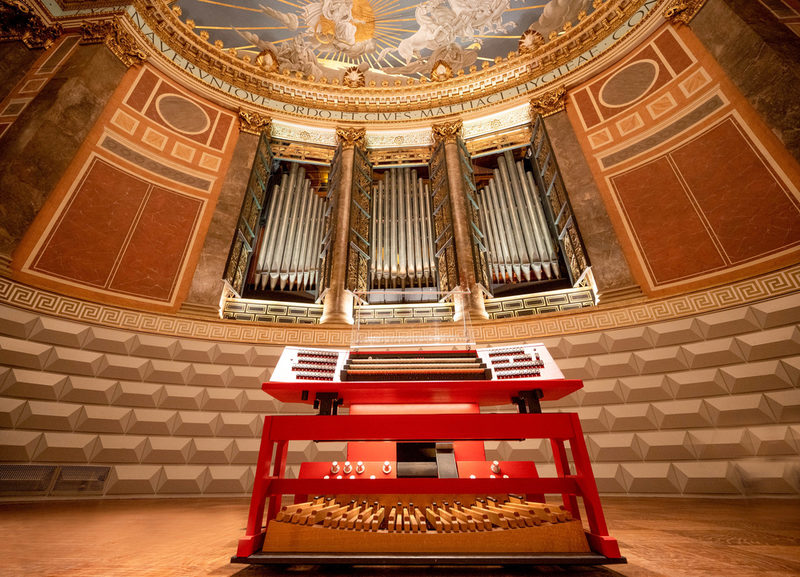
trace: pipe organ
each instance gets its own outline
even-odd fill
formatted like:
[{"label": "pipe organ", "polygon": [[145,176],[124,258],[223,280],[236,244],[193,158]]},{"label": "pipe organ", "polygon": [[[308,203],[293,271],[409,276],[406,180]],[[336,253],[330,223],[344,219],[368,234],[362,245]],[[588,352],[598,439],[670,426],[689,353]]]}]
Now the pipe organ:
[{"label": "pipe organ", "polygon": [[429,200],[430,188],[415,170],[407,168],[389,168],[373,188],[373,211],[371,236],[372,240],[370,266],[373,287],[380,289],[435,286],[436,272],[432,249],[432,235]]},{"label": "pipe organ", "polygon": [[552,240],[532,172],[525,171],[522,160],[515,162],[511,151],[506,151],[498,159],[498,165],[489,184],[480,191],[479,197],[481,224],[486,236],[489,266],[495,283],[529,281],[558,278],[560,274],[556,249]]},{"label": "pipe organ", "polygon": [[255,271],[255,281],[258,288],[265,289],[308,290],[316,286],[320,242],[322,237],[325,200],[317,195],[311,187],[311,181],[306,176],[305,168],[296,163],[289,163],[289,170],[282,175],[279,184],[275,184],[266,211],[266,219]]},{"label": "pipe organ", "polygon": [[[438,344],[412,349],[339,350],[286,347],[263,391],[284,402],[313,404],[319,415],[265,417],[246,534],[239,542],[234,562],[260,564],[592,564],[625,563],[616,540],[609,536],[577,414],[542,412],[541,401],[556,400],[582,387],[581,381],[565,379],[545,347],[538,343],[479,349]],[[527,438],[550,439],[557,476],[540,477],[535,462],[486,460],[484,440],[517,440]],[[302,463],[297,479],[286,479],[287,446],[292,440],[347,441],[346,460]],[[516,404],[520,413],[483,413],[480,408]],[[582,499],[588,527],[583,524],[578,499]],[[283,496],[294,495],[294,504],[282,503]],[[350,409],[348,415],[338,415],[340,406]]]}]

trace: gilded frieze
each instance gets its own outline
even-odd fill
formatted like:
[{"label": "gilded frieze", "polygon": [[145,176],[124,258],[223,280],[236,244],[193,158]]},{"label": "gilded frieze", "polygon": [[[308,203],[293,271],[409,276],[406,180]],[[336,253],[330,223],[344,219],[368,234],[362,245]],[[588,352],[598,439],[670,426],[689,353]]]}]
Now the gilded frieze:
[{"label": "gilded frieze", "polygon": [[[531,52],[512,52],[506,57],[498,57],[492,65],[485,61],[481,67],[470,65],[449,79],[437,82],[410,79],[405,82],[367,82],[365,86],[346,86],[338,79],[328,80],[298,71],[269,72],[249,55],[241,56],[233,49],[226,49],[219,40],[214,44],[207,42],[208,33],[204,30],[198,33],[162,0],[137,0],[128,13],[133,27],[139,29],[143,42],[149,45],[149,50],[169,59],[170,64],[202,80],[223,98],[241,98],[269,108],[278,108],[282,114],[316,118],[321,121],[361,120],[355,117],[371,110],[393,111],[380,113],[387,116],[373,119],[385,122],[407,122],[420,116],[406,112],[429,109],[428,117],[443,116],[467,111],[498,103],[490,98],[508,89],[519,95],[536,91],[539,86],[574,72],[647,21],[666,0],[610,0],[594,3],[598,7],[578,23],[568,27]],[[214,81],[210,83],[207,73],[213,73]],[[207,71],[199,76],[197,70]]]},{"label": "gilded frieze", "polygon": [[564,110],[566,106],[566,99],[567,93],[564,86],[560,86],[537,97],[531,100],[530,105],[532,118],[539,114],[545,117]]},{"label": "gilded frieze", "polygon": [[0,41],[20,40],[30,49],[47,49],[63,32],[62,24],[56,23],[50,25],[43,20],[32,8],[20,0],[4,0],[0,5]]}]

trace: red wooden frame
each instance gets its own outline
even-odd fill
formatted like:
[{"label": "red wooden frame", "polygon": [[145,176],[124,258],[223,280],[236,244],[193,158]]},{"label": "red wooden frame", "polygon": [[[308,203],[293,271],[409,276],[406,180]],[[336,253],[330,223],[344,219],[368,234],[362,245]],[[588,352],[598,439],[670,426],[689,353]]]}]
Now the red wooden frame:
[{"label": "red wooden frame", "polygon": [[[621,558],[617,541],[609,536],[578,415],[571,413],[548,414],[473,414],[294,416],[266,416],[264,425],[245,537],[239,541],[237,556],[247,557],[261,550],[269,530],[264,528],[265,507],[267,525],[278,513],[283,495],[384,494],[485,494],[513,493],[522,494],[561,493],[565,506],[576,519],[580,518],[577,497],[582,498],[589,528],[586,534],[592,550],[610,559]],[[515,440],[530,439],[550,439],[556,464],[557,478],[524,477],[512,478],[440,479],[436,478],[322,479],[285,479],[287,447],[290,440],[340,441],[473,440]],[[569,442],[573,458],[574,472],[568,462],[565,442]]]}]

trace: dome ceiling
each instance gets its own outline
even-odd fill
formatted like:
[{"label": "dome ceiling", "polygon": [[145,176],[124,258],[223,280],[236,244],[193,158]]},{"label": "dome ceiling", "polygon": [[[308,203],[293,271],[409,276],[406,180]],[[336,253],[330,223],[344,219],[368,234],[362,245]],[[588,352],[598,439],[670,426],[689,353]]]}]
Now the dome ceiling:
[{"label": "dome ceiling", "polygon": [[519,49],[521,36],[532,48],[543,43],[593,11],[592,0],[426,0],[422,2],[405,0],[179,0],[181,18],[199,34],[207,33],[209,41],[275,70],[298,72],[314,78],[341,78],[354,85],[398,78],[443,77],[505,56]]}]

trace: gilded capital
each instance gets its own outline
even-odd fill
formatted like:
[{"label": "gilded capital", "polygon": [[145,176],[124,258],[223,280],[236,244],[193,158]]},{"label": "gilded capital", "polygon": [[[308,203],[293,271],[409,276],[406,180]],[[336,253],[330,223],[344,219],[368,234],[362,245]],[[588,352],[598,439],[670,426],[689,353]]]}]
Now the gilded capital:
[{"label": "gilded capital", "polygon": [[704,4],[706,0],[673,0],[666,8],[663,13],[664,18],[675,26],[688,24]]},{"label": "gilded capital", "polygon": [[434,142],[437,142],[441,140],[448,141],[455,141],[460,135],[463,124],[462,120],[459,119],[442,123],[433,124],[431,128]]},{"label": "gilded capital", "polygon": [[270,132],[272,119],[265,115],[260,114],[256,112],[240,109],[239,112],[239,117],[240,123],[239,128],[241,132],[257,135],[259,135],[263,132]]},{"label": "gilded capital", "polygon": [[63,29],[60,23],[48,25],[26,4],[20,0],[4,0],[0,5],[0,41],[17,40],[21,41],[30,49],[47,49],[62,35]]},{"label": "gilded capital", "polygon": [[336,132],[337,141],[345,148],[356,147],[365,148],[366,144],[366,129],[363,127],[337,127]]},{"label": "gilded capital", "polygon": [[538,115],[544,116],[548,116],[564,110],[566,106],[566,90],[564,86],[560,86],[530,101],[531,117],[534,118]]},{"label": "gilded capital", "polygon": [[147,54],[141,49],[132,35],[124,29],[118,21],[112,22],[108,33],[105,38],[105,44],[128,68],[143,63],[147,58]]},{"label": "gilded capital", "polygon": [[113,24],[109,19],[100,21],[86,22],[82,24],[80,29],[81,37],[80,44],[95,44],[104,43],[112,28]]}]

